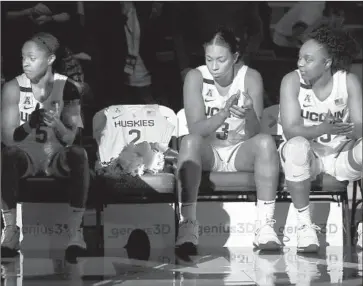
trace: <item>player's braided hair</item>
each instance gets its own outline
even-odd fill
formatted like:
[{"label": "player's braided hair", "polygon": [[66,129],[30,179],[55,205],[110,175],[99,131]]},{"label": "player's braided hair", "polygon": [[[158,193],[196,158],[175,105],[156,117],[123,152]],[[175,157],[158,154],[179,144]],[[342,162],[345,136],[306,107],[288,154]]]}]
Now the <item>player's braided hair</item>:
[{"label": "player's braided hair", "polygon": [[218,25],[214,33],[209,35],[206,38],[204,42],[204,46],[211,44],[220,44],[224,46],[228,47],[233,54],[239,51],[239,44],[240,44],[236,37],[232,28],[225,26]]},{"label": "player's braided hair", "polygon": [[331,67],[332,71],[343,70],[348,71],[352,62],[359,52],[358,43],[354,39],[349,33],[349,32],[340,27],[334,27],[330,25],[325,24],[312,31],[308,36],[308,38],[313,39],[324,46],[332,60],[332,64]]}]

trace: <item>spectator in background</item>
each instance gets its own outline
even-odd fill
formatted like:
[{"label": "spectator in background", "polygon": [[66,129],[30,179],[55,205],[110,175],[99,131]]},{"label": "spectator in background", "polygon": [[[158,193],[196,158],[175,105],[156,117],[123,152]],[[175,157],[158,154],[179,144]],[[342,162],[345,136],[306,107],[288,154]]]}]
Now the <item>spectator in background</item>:
[{"label": "spectator in background", "polygon": [[303,43],[305,41],[304,36],[323,24],[325,24],[338,27],[343,25],[344,19],[344,8],[346,3],[338,5],[334,3],[324,2],[298,2],[284,15],[276,25],[273,34],[273,41],[275,45],[274,49],[277,55],[285,57],[295,57]]},{"label": "spectator in background", "polygon": [[156,32],[153,26],[155,18],[160,16],[162,5],[156,2],[84,2],[84,24],[86,37],[83,52],[90,58],[86,73],[90,83],[99,109],[115,104],[150,103],[157,103],[152,94],[152,79],[153,71],[156,65],[155,38]]},{"label": "spectator in background", "polygon": [[152,74],[156,64],[155,36],[157,32],[154,28],[154,19],[160,15],[163,4],[158,2],[121,2],[123,14],[126,19],[125,26],[124,26],[128,51],[124,68],[125,76],[125,84],[126,86],[122,101],[126,100],[125,103],[144,104],[154,104],[158,103],[153,93],[152,82]]},{"label": "spectator in background", "polygon": [[298,49],[301,45],[301,41],[300,36],[308,27],[316,23],[323,16],[323,12],[325,8],[325,2],[298,2],[276,23],[273,35],[273,40],[276,45],[281,47],[294,48]]},{"label": "spectator in background", "polygon": [[116,104],[122,93],[122,84],[124,80],[123,66],[124,68],[127,52],[127,48],[125,32],[123,28],[126,20],[122,13],[120,2],[94,2],[88,1],[84,3],[84,26],[82,34],[83,40],[83,46],[82,51],[89,56],[89,61],[84,61],[85,73],[87,80],[93,92],[95,99],[95,104],[99,110],[112,104]]},{"label": "spectator in background", "polygon": [[240,54],[244,55],[244,61],[246,61],[247,57],[257,51],[263,39],[263,26],[259,14],[259,7],[257,2],[176,2],[174,5],[174,30],[173,35],[177,60],[179,64],[182,80],[190,69],[198,66],[204,64],[204,58],[203,43],[207,37],[215,31],[217,27],[223,26],[233,30],[239,42],[240,50]]},{"label": "spectator in background", "polygon": [[2,38],[7,40],[2,42],[2,54],[4,58],[4,73],[6,79],[10,79],[22,72],[20,63],[18,66],[20,56],[18,52],[21,48],[23,43],[34,34],[38,32],[48,32],[57,37],[62,44],[72,44],[74,33],[68,32],[73,30],[72,28],[77,10],[76,4],[71,2],[2,2],[2,17],[3,33]]}]

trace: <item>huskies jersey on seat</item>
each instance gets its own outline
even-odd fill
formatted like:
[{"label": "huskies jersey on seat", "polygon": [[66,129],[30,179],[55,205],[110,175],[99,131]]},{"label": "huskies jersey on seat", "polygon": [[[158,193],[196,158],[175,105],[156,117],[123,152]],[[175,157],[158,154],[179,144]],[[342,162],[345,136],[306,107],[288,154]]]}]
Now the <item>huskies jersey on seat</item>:
[{"label": "huskies jersey on seat", "polygon": [[[62,111],[64,106],[64,88],[67,81],[67,77],[56,73],[54,75],[54,84],[50,95],[44,102],[40,102],[35,99],[32,89],[30,81],[24,73],[16,78],[19,85],[20,93],[19,105],[20,119],[19,124],[22,124],[29,120],[30,115],[35,109],[37,104],[39,103],[40,107],[49,110],[55,110],[57,104],[59,115]],[[17,146],[29,154],[36,165],[46,167],[53,155],[63,146],[56,137],[53,129],[43,124],[38,128],[33,130],[23,141],[13,143]]]},{"label": "huskies jersey on seat", "polygon": [[[308,127],[321,124],[324,120],[325,116],[330,110],[333,116],[345,122],[349,122],[350,117],[349,113],[349,109],[347,105],[348,95],[346,84],[347,73],[342,71],[337,71],[333,76],[333,86],[330,95],[323,101],[317,98],[312,89],[302,78],[299,70],[295,70],[299,74],[300,82],[300,89],[298,99],[301,109],[300,114],[303,119],[303,124]],[[331,135],[325,134],[311,141],[313,150],[319,155],[324,156],[339,152],[342,146],[349,140],[346,136],[338,135]],[[285,135],[284,140],[286,141]]]},{"label": "huskies jersey on seat", "polygon": [[[213,78],[206,65],[204,65],[197,68],[201,73],[203,77],[203,85],[202,94],[206,110],[205,111],[207,118],[209,118],[217,113],[222,109],[223,109],[228,99],[233,95],[240,91],[240,97],[238,103],[239,106],[243,106],[245,99],[243,93],[245,90],[244,84],[245,80],[245,76],[248,68],[246,65],[243,65],[238,72],[232,83],[228,93],[226,96],[221,96],[216,87]],[[209,137],[213,146],[228,146],[233,145],[243,140],[245,133],[245,119],[241,119],[231,116],[225,120],[221,127],[218,128],[215,133]]]},{"label": "huskies jersey on seat", "polygon": [[101,165],[109,162],[112,158],[116,158],[127,144],[133,143],[137,144],[146,141],[151,143],[156,142],[167,145],[172,137],[175,126],[168,121],[161,113],[158,105],[114,105],[100,111],[94,116],[93,125],[94,129],[93,136],[96,140],[98,144],[98,152]]}]

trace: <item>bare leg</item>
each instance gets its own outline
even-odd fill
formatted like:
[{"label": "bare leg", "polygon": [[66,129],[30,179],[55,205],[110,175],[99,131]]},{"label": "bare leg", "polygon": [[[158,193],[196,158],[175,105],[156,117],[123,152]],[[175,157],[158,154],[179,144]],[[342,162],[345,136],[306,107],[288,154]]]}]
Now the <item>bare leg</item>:
[{"label": "bare leg", "polygon": [[261,200],[270,201],[275,200],[279,177],[279,159],[274,140],[271,136],[264,134],[258,134],[245,142],[241,145],[236,156],[235,167],[238,171],[254,172],[257,191],[257,198]]},{"label": "bare leg", "polygon": [[235,164],[235,168],[240,171],[245,171],[254,172],[257,194],[257,214],[256,231],[254,243],[255,246],[261,249],[270,250],[275,250],[280,249],[281,244],[273,228],[274,220],[275,201],[279,178],[279,159],[274,139],[270,135],[262,134],[258,134],[245,142],[241,145],[236,155]]},{"label": "bare leg", "polygon": [[212,148],[204,140],[201,136],[193,135],[186,135],[182,140],[178,160],[178,189],[180,190],[181,212],[181,221],[179,225],[178,237],[176,244],[181,251],[180,252],[189,255],[196,253],[196,246],[198,243],[198,225],[196,219],[196,207],[199,188],[201,181],[201,174],[202,170],[211,170],[214,163],[214,156]]},{"label": "bare leg", "polygon": [[26,172],[28,168],[28,159],[26,153],[18,147],[10,146],[2,149],[2,175],[1,179],[2,209],[2,213],[5,227],[3,231],[1,242],[1,249],[2,257],[7,257],[16,255],[19,248],[20,231],[16,224],[16,210],[17,198],[19,190],[19,183],[20,179]]},{"label": "bare leg", "polygon": [[[82,221],[88,195],[90,178],[88,160],[86,151],[82,147],[76,146],[69,146],[60,152],[60,154],[56,163],[60,169],[64,172],[68,172],[69,174],[71,186],[70,187],[70,210],[69,223],[70,241],[67,250],[67,256],[73,258],[67,258],[71,260],[82,254],[86,247],[83,237],[81,226]],[[62,170],[63,169],[69,169],[67,170]]]},{"label": "bare leg", "polygon": [[[16,198],[18,194],[19,188],[19,184],[20,178],[24,175],[27,170],[28,166],[28,161],[26,153],[18,147],[13,146],[9,147],[5,147],[2,151],[2,176],[1,180],[2,186],[2,211],[8,211],[16,208],[17,203]],[[6,220],[5,223],[6,226]]]},{"label": "bare leg", "polygon": [[188,213],[182,214],[185,218],[196,219],[195,214],[195,208],[201,180],[201,174],[202,170],[211,170],[214,163],[214,155],[210,146],[206,144],[202,137],[194,135],[186,135],[182,141],[178,159],[178,180],[182,204],[193,204],[193,210],[189,216]]}]

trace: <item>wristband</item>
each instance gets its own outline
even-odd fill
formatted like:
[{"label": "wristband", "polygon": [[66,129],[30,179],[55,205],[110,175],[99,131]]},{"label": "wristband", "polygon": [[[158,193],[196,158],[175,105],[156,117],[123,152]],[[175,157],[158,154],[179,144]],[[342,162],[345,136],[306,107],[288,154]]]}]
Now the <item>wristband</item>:
[{"label": "wristband", "polygon": [[22,125],[18,126],[14,131],[13,136],[14,141],[17,142],[23,141],[32,131],[32,130],[28,124],[27,122]]},{"label": "wristband", "polygon": [[26,133],[27,132],[29,135],[32,131],[32,128],[30,126],[28,121],[26,122],[22,125],[22,127]]}]

